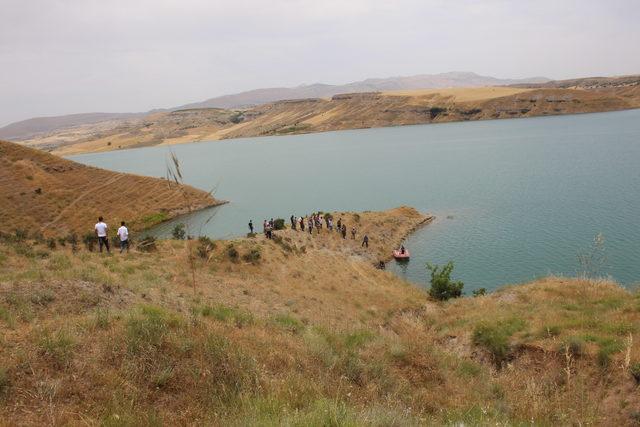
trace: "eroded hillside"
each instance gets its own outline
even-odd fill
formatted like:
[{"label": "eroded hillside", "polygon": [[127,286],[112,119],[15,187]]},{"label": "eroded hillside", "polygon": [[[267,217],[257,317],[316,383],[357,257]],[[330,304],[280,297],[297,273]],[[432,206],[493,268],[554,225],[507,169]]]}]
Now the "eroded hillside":
[{"label": "eroded hillside", "polygon": [[82,165],[47,153],[0,140],[0,221],[2,232],[12,233],[17,229],[31,233],[41,233],[46,236],[63,236],[72,232],[82,235],[93,232],[93,225],[100,214],[114,226],[122,220],[127,221],[133,229],[145,228],[185,212],[191,207],[195,209],[218,204],[207,192],[188,187],[170,186],[167,180],[114,172]]},{"label": "eroded hillside", "polygon": [[336,130],[461,121],[526,117],[595,112],[640,108],[640,77],[633,76],[622,79],[586,80],[520,87],[483,87],[360,93],[336,95],[329,99],[317,98],[277,101],[242,110],[206,109],[192,109],[150,114],[143,118],[79,126],[26,140],[21,143],[63,155],[165,144],[172,144],[196,141],[272,135],[283,135]]}]

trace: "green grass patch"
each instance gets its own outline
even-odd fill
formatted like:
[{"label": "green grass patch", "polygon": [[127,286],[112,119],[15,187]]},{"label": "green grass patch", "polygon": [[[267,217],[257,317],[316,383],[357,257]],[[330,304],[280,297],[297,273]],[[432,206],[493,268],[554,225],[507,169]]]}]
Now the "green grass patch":
[{"label": "green grass patch", "polygon": [[141,219],[143,226],[147,227],[166,221],[168,218],[168,214],[165,212],[161,212],[152,214],[146,216]]},{"label": "green grass patch", "polygon": [[473,339],[474,344],[479,345],[483,347],[490,352],[496,364],[501,365],[508,357],[510,350],[510,339],[515,333],[523,330],[526,326],[526,322],[522,319],[516,317],[492,323],[481,323],[474,328]]},{"label": "green grass patch", "polygon": [[181,319],[175,315],[159,307],[149,306],[143,306],[138,313],[131,316],[126,325],[126,342],[130,352],[136,354],[146,350],[159,350],[166,342],[168,336],[172,330],[178,327],[182,324]]},{"label": "green grass patch", "polygon": [[239,327],[245,326],[253,323],[254,319],[252,314],[236,308],[226,306],[222,304],[202,306],[194,310],[204,317],[210,317],[222,322],[233,322]]},{"label": "green grass patch", "polygon": [[273,323],[282,328],[292,333],[297,334],[304,330],[305,326],[301,321],[292,316],[288,314],[278,314],[273,319]]},{"label": "green grass patch", "polygon": [[75,347],[75,341],[71,335],[63,330],[61,330],[54,332],[44,331],[39,341],[38,346],[41,354],[52,361],[55,367],[60,368],[64,368],[68,367],[73,356],[73,351]]}]

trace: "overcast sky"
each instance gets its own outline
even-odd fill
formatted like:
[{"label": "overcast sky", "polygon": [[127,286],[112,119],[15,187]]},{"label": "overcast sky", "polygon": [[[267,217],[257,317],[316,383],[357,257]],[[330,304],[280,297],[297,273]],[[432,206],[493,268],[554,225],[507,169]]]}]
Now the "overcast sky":
[{"label": "overcast sky", "polygon": [[509,78],[544,76],[557,79],[584,76],[640,73],[640,1],[636,0],[456,0],[222,0],[0,0],[0,125],[35,116],[97,111],[122,112],[174,106],[215,96],[261,87],[288,86],[317,82],[342,83],[368,78],[454,71],[471,71],[486,75]]}]

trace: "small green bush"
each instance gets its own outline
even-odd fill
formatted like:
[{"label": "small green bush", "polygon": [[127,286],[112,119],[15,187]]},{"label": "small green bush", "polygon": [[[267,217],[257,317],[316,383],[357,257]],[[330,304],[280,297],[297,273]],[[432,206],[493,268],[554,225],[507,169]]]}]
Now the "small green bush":
[{"label": "small green bush", "polygon": [[229,259],[234,262],[237,262],[239,257],[239,253],[237,249],[231,244],[227,246],[227,248],[226,252]]},{"label": "small green bush", "polygon": [[242,257],[244,261],[254,264],[258,264],[260,262],[261,256],[261,252],[259,247],[253,247],[255,248],[251,248],[249,252],[245,253]]},{"label": "small green bush", "polygon": [[172,235],[173,239],[180,240],[185,240],[186,238],[186,228],[185,224],[180,223],[175,226],[172,231]]},{"label": "small green bush", "polygon": [[429,291],[430,296],[437,300],[443,301],[452,298],[461,297],[464,284],[460,281],[453,282],[450,278],[454,265],[452,261],[449,261],[445,266],[441,267],[427,263],[427,268],[431,273],[431,287]]},{"label": "small green bush", "polygon": [[486,288],[482,287],[481,288],[473,290],[472,295],[475,297],[483,296],[486,295]]},{"label": "small green bush", "polygon": [[274,220],[274,230],[283,230],[285,227],[285,220],[281,218],[278,218]]},{"label": "small green bush", "polygon": [[52,250],[55,250],[57,246],[57,244],[56,239],[52,238],[49,238],[47,241],[47,247]]},{"label": "small green bush", "polygon": [[85,247],[89,252],[93,252],[95,248],[96,240],[98,238],[96,238],[95,234],[90,233],[83,235],[83,240],[82,240]]},{"label": "small green bush", "polygon": [[27,240],[28,236],[28,231],[26,230],[20,229],[16,229],[14,234],[15,238],[16,241],[21,242]]},{"label": "small green bush", "polygon": [[510,339],[513,334],[521,330],[525,327],[525,323],[522,319],[516,318],[500,321],[493,324],[481,323],[475,327],[472,339],[474,344],[483,346],[491,354],[495,364],[499,366],[508,358],[510,351]]}]

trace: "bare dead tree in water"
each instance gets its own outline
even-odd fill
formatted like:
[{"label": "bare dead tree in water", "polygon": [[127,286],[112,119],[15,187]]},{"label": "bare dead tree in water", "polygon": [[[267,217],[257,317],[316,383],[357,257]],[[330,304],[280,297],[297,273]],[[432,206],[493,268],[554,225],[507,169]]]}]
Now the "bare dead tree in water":
[{"label": "bare dead tree in water", "polygon": [[[196,209],[195,202],[192,195],[188,190],[184,181],[181,164],[176,154],[172,150],[166,168],[166,177],[169,187],[173,189],[177,189],[182,196],[187,210],[186,214],[192,214]],[[187,259],[191,274],[192,287],[195,295],[197,286],[196,275],[196,258],[192,246],[189,241],[192,235],[191,230],[191,225],[185,223],[187,238],[185,241],[185,247],[187,255]],[[198,230],[198,235],[200,236],[203,228],[212,220],[215,215],[215,210],[200,226]],[[207,192],[208,196],[212,196],[216,187]]]}]

